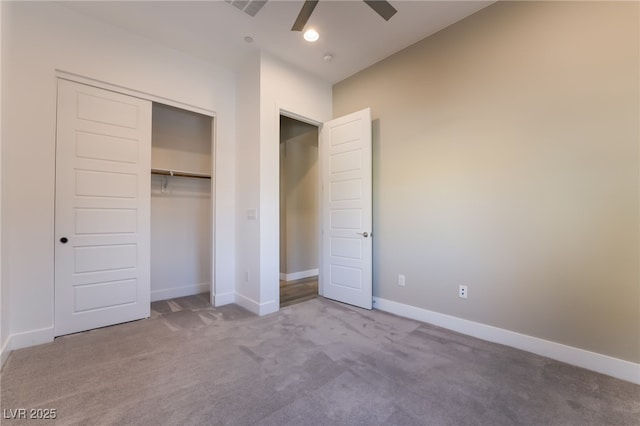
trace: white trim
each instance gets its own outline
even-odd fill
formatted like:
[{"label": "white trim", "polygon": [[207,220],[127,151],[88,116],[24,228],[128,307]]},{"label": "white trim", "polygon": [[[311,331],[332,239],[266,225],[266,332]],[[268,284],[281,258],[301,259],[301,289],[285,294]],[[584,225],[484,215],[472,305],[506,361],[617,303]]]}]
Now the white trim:
[{"label": "white trim", "polygon": [[[210,254],[210,272],[211,282],[209,283],[210,303],[213,306],[221,306],[223,303],[216,305],[215,294],[217,249],[216,246],[216,217],[218,213],[216,210],[216,199],[217,193],[216,189],[217,183],[217,179],[215,179],[217,171],[217,130],[218,120],[216,117],[212,117],[211,126],[211,148],[210,152],[211,156],[211,175],[212,181],[210,185],[210,207],[211,207],[209,219],[211,223],[210,242],[211,253]],[[224,304],[233,303],[233,302],[224,303]]]},{"label": "white trim", "polygon": [[481,339],[509,346],[607,375],[640,385],[640,364],[635,363],[570,346],[468,320],[404,304],[381,298],[374,297],[374,308],[404,317],[432,324]]},{"label": "white trim", "polygon": [[235,293],[235,303],[249,311],[259,316],[259,303],[249,298],[238,293]]},{"label": "white trim", "polygon": [[212,295],[212,305],[216,307],[225,305],[235,303],[236,299],[235,297],[235,293],[231,292],[227,292],[229,293],[225,293]]},{"label": "white trim", "polygon": [[316,269],[311,269],[309,270],[296,272],[287,274],[285,273],[280,273],[280,280],[285,281],[290,281],[317,276],[318,276],[320,270]]},{"label": "white trim", "polygon": [[275,107],[278,111],[278,120],[280,115],[302,122],[308,124],[312,125],[319,128],[323,125],[323,122],[312,119],[292,112],[290,110],[281,108],[282,107]]},{"label": "white trim", "polygon": [[10,345],[9,347],[10,339],[8,337],[0,349],[0,370],[3,366],[4,368],[5,363],[9,356],[11,352]]},{"label": "white trim", "polygon": [[211,287],[209,282],[205,283],[195,284],[190,285],[159,290],[152,290],[150,296],[151,302],[170,299],[174,298],[187,296],[199,294],[209,292]]},{"label": "white trim", "polygon": [[45,328],[39,329],[18,333],[11,334],[6,345],[8,347],[12,350],[14,350],[37,345],[52,342],[55,336],[53,326]]},{"label": "white trim", "polygon": [[235,298],[235,303],[255,314],[261,316],[276,312],[278,311],[279,307],[279,303],[276,301],[271,301],[263,303],[259,303],[249,298],[238,293],[236,293]]},{"label": "white trim", "polygon": [[151,101],[194,112],[215,118],[216,114],[214,111],[173,100],[122,86],[109,83],[99,80],[77,74],[62,70],[56,69],[54,74],[58,78],[68,80],[94,87],[116,92],[134,97]]},{"label": "white trim", "polygon": [[274,300],[270,301],[260,304],[260,309],[258,315],[262,316],[277,312],[279,309],[279,302]]}]

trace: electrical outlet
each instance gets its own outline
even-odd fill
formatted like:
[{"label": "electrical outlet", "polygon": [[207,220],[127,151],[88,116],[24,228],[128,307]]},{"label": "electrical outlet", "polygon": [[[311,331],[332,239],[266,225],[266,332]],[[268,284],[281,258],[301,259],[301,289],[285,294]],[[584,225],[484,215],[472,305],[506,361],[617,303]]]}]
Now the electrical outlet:
[{"label": "electrical outlet", "polygon": [[460,285],[459,288],[459,296],[460,298],[464,298],[466,299],[468,294],[468,290],[466,285]]},{"label": "electrical outlet", "polygon": [[400,274],[398,277],[398,285],[401,286],[405,286],[405,275]]}]

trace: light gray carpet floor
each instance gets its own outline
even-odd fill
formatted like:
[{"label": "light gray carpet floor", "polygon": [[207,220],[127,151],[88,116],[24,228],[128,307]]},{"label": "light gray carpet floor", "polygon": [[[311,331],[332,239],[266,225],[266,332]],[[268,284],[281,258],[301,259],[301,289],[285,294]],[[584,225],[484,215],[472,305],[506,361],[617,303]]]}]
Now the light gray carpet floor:
[{"label": "light gray carpet floor", "polygon": [[[186,310],[180,303],[154,306],[153,318],[59,338],[50,344],[14,351],[1,373],[1,409],[56,408],[56,424],[227,425],[640,425],[640,386],[621,381],[527,353],[376,311],[366,311],[318,298],[282,309],[264,318],[255,316],[234,305],[217,308],[197,304]],[[23,422],[4,419],[2,425],[51,423],[46,421]]]}]

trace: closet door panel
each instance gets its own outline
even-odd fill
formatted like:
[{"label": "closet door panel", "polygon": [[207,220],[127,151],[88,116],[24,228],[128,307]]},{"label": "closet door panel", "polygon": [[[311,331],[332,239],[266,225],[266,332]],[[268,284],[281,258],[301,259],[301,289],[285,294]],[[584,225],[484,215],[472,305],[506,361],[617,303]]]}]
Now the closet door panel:
[{"label": "closet door panel", "polygon": [[77,208],[75,211],[75,235],[106,234],[135,234],[137,230],[137,210],[133,208],[106,209],[102,208]]},{"label": "closet door panel", "polygon": [[64,80],[58,80],[58,111],[56,148],[55,335],[61,335],[148,317],[150,313],[149,252],[150,200],[151,102],[112,92]]}]

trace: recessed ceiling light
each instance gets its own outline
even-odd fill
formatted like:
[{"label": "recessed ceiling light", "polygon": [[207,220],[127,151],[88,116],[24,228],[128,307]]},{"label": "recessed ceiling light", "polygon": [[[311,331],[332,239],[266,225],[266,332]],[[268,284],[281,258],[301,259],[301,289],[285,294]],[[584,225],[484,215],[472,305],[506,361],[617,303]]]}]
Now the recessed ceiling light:
[{"label": "recessed ceiling light", "polygon": [[244,39],[244,41],[248,43],[251,43],[255,40],[250,36],[245,36]]},{"label": "recessed ceiling light", "polygon": [[319,34],[316,30],[312,29],[310,29],[306,31],[303,36],[306,41],[313,42],[317,41],[319,38]]},{"label": "recessed ceiling light", "polygon": [[331,62],[329,61],[333,60],[333,54],[329,53],[328,53],[324,55],[322,59],[326,62]]}]

